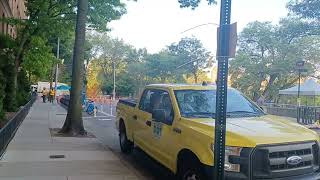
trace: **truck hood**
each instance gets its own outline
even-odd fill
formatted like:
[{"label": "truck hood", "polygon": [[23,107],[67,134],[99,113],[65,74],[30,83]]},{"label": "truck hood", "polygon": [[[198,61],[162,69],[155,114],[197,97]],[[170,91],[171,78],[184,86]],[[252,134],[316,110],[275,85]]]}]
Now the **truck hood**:
[{"label": "truck hood", "polygon": [[[310,141],[314,141],[319,140],[319,135],[313,131],[302,126],[298,124],[293,121],[281,117],[269,115],[258,117],[231,118],[227,118],[227,125],[226,144],[231,146],[251,147],[255,147],[256,145],[269,144],[274,144],[294,142]],[[215,121],[212,119],[186,119],[189,123],[189,127],[192,128],[213,138],[214,130],[214,125]]]}]

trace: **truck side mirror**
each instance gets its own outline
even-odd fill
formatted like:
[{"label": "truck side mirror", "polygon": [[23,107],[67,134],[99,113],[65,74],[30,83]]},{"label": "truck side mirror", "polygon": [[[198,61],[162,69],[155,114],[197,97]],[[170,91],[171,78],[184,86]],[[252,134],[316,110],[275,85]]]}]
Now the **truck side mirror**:
[{"label": "truck side mirror", "polygon": [[152,115],[152,119],[154,119],[154,121],[159,122],[165,122],[166,120],[166,113],[164,109],[154,109]]}]

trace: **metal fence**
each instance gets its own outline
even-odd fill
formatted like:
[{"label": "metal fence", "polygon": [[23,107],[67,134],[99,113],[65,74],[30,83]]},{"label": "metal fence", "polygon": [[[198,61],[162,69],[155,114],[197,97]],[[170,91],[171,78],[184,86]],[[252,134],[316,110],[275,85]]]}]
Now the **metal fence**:
[{"label": "metal fence", "polygon": [[320,119],[320,107],[308,106],[301,106],[297,108],[297,121],[298,123],[308,125],[313,124]]},{"label": "metal fence", "polygon": [[36,96],[33,96],[29,102],[19,110],[15,116],[1,129],[0,130],[0,160],[11,140],[14,136],[18,128],[27,115],[31,107],[35,101],[36,100]]},{"label": "metal fence", "polygon": [[313,124],[318,120],[320,120],[320,107],[318,106],[301,106],[299,107],[295,105],[279,104],[266,104],[266,106],[264,106],[264,108],[267,112],[269,114],[281,116],[296,118],[298,123],[308,125]]}]

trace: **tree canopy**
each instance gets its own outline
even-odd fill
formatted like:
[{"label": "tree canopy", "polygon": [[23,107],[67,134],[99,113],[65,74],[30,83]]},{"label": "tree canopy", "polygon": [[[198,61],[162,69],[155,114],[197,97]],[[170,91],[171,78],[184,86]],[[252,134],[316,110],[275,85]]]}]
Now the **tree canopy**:
[{"label": "tree canopy", "polygon": [[[180,2],[180,7],[183,8],[190,8],[194,10],[194,9],[198,7],[201,2],[201,0],[178,0],[179,4]],[[215,0],[206,0],[210,6],[211,5],[215,4],[218,2]]]},{"label": "tree canopy", "polygon": [[241,33],[239,39],[239,49],[236,58],[231,61],[231,76],[232,86],[239,89],[250,97],[256,99],[261,95],[263,95],[270,99],[274,99],[280,89],[288,88],[298,80],[298,74],[296,70],[296,62],[300,60],[305,60],[308,71],[305,75],[309,75],[314,73],[316,67],[319,63],[320,51],[319,47],[320,43],[320,37],[315,34],[319,34],[316,29],[312,29],[306,23],[294,18],[286,18],[281,21],[279,25],[273,25],[269,22],[253,22],[247,25]]},{"label": "tree canopy", "polygon": [[175,56],[179,57],[177,61],[180,63],[180,67],[184,67],[183,69],[183,73],[187,75],[192,75],[195,83],[198,83],[198,73],[204,69],[209,67],[210,52],[207,51],[203,46],[200,40],[199,40],[195,38],[191,38],[187,37],[182,39],[176,44],[175,43],[169,46],[168,48],[171,54]]},{"label": "tree canopy", "polygon": [[[100,72],[96,74],[89,71],[90,78],[100,82],[95,84],[101,84],[101,88],[104,93],[111,94],[113,87],[113,63],[115,64],[116,82],[116,91],[118,95],[125,96],[130,94],[135,95],[139,94],[144,85],[151,83],[182,83],[187,81],[193,83],[201,77],[201,79],[206,79],[206,73],[204,70],[208,64],[209,52],[204,48],[199,40],[195,38],[183,38],[177,43],[173,43],[162,51],[154,54],[150,54],[144,49],[137,49],[121,40],[114,38],[112,38],[105,34],[96,34],[89,36],[89,40],[93,47],[91,53],[93,57],[90,64],[92,70],[94,69]],[[92,78],[93,75],[99,78]],[[90,82],[92,84],[96,83]]]},{"label": "tree canopy", "polygon": [[320,20],[320,0],[298,0],[300,1],[295,0],[291,0],[288,4],[288,8],[293,12],[299,15],[304,18],[319,20]]}]

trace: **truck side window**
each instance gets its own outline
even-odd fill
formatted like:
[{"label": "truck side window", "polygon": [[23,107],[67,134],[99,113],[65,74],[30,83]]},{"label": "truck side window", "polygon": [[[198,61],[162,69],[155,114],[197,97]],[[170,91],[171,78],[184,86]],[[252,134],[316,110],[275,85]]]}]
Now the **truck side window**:
[{"label": "truck side window", "polygon": [[151,98],[154,93],[152,90],[145,90],[141,98],[139,105],[139,109],[143,111],[145,111],[151,113],[152,113],[151,108],[150,110],[151,102]]},{"label": "truck side window", "polygon": [[139,105],[139,109],[146,112],[152,113],[154,109],[164,109],[167,115],[167,120],[166,124],[167,124],[171,125],[174,117],[173,109],[169,94],[168,92],[161,90],[145,90],[141,98],[140,104]]},{"label": "truck side window", "polygon": [[162,92],[161,96],[162,96],[161,100],[161,104],[160,109],[164,109],[166,113],[167,119],[166,118],[166,123],[164,124],[172,125],[174,117],[174,113],[170,97],[168,93],[166,92]]}]

